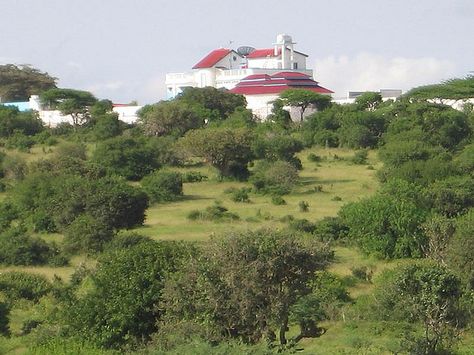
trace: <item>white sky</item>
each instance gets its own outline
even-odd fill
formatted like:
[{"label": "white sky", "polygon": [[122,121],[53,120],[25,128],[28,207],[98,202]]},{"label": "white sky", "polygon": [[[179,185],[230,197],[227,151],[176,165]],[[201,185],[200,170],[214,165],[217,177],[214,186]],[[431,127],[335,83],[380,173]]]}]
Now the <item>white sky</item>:
[{"label": "white sky", "polygon": [[308,54],[308,67],[315,69],[315,78],[322,85],[335,91],[337,96],[344,96],[348,90],[377,90],[381,88],[400,88],[405,90],[418,85],[437,82],[454,77],[463,77],[474,70],[474,0],[236,0],[0,0],[0,63],[28,63],[59,78],[59,86],[89,90],[101,98],[109,98],[117,102],[137,100],[141,103],[155,102],[165,97],[164,77],[167,72],[188,70],[212,49],[228,46],[230,40],[233,48],[246,44],[255,47],[270,47],[279,32],[290,34],[297,43],[297,49]]}]

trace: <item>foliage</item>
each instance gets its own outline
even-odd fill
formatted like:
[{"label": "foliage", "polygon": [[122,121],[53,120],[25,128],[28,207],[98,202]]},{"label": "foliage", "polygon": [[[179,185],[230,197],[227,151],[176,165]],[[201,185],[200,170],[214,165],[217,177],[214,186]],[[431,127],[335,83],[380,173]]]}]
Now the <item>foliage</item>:
[{"label": "foliage", "polygon": [[454,329],[458,324],[459,314],[460,310],[459,305],[459,301],[461,294],[461,289],[459,280],[445,268],[432,265],[420,265],[411,265],[402,269],[394,283],[395,289],[401,294],[404,305],[416,319],[421,321],[424,327],[424,331],[423,338],[418,340],[414,345],[423,354],[437,354],[439,350],[449,348],[453,341]]},{"label": "foliage", "polygon": [[6,106],[0,105],[0,137],[8,137],[16,132],[20,132],[25,135],[31,136],[37,134],[43,130],[43,123],[36,113],[32,111],[24,112],[20,112],[16,107]]},{"label": "foliage", "polygon": [[424,250],[425,256],[436,262],[438,265],[446,265],[447,251],[451,244],[452,239],[456,229],[454,220],[441,215],[432,215],[423,225],[423,231],[427,238],[426,246]]},{"label": "foliage", "polygon": [[367,163],[368,153],[368,151],[366,150],[359,150],[355,152],[354,155],[351,159],[351,161],[355,164],[362,165]]},{"label": "foliage", "polygon": [[299,201],[298,203],[299,211],[302,212],[308,212],[309,210],[309,203],[306,201]]},{"label": "foliage", "polygon": [[24,101],[28,101],[31,95],[38,94],[49,89],[55,88],[57,79],[51,76],[47,73],[39,70],[28,65],[23,65],[19,66],[12,64],[7,64],[3,65],[0,65],[0,96],[1,102]]},{"label": "foliage", "polygon": [[183,183],[187,183],[200,182],[208,179],[208,177],[200,172],[198,171],[187,171],[183,173],[182,176]]},{"label": "foliage", "polygon": [[152,145],[147,144],[147,140],[143,138],[135,138],[120,136],[103,141],[99,143],[93,155],[92,160],[103,167],[116,174],[124,177],[130,180],[139,180],[144,176],[161,166],[160,165]]},{"label": "foliage", "polygon": [[8,265],[40,265],[45,264],[52,260],[58,251],[39,238],[31,237],[27,235],[25,229],[21,227],[14,227],[5,231],[0,234],[0,244],[3,246],[0,249],[0,263]]},{"label": "foliage", "polygon": [[269,194],[283,195],[290,192],[298,180],[298,173],[295,167],[291,163],[280,161],[272,162],[261,161],[256,166],[250,180],[258,192]]},{"label": "foliage", "polygon": [[94,127],[93,125],[92,133],[95,139],[99,141],[107,139],[118,136],[122,133],[124,128],[124,124],[119,120],[117,113],[105,113],[98,117],[93,115],[95,122]]},{"label": "foliage", "polygon": [[71,115],[73,121],[73,125],[76,126],[83,124],[90,118],[90,107],[98,101],[90,92],[78,90],[70,89],[53,88],[44,92],[40,96],[41,102],[48,107],[59,110],[64,115]]},{"label": "foliage", "polygon": [[176,137],[180,137],[189,130],[198,128],[203,126],[206,117],[202,111],[197,107],[184,102],[175,100],[173,101],[162,101],[152,105],[147,105],[140,109],[138,113],[139,118],[138,122],[146,135],[155,136],[172,135]]},{"label": "foliage", "polygon": [[472,98],[474,94],[474,77],[470,76],[463,78],[450,79],[440,84],[438,84],[416,87],[404,95],[408,98],[411,98],[419,100],[436,99],[455,99],[455,100],[467,98]]},{"label": "foliage", "polygon": [[9,308],[6,303],[0,301],[0,335],[8,335],[9,333]]},{"label": "foliage", "polygon": [[65,229],[65,237],[64,241],[66,250],[76,253],[78,252],[83,253],[94,253],[102,251],[104,249],[104,245],[112,239],[114,234],[110,226],[106,224],[99,219],[93,217],[87,214],[81,214]]},{"label": "foliage", "polygon": [[377,195],[358,202],[347,204],[341,209],[340,214],[344,222],[349,228],[349,237],[354,240],[365,253],[372,254],[379,257],[386,258],[417,257],[422,256],[423,247],[425,246],[425,238],[421,230],[421,225],[426,219],[426,211],[418,209],[416,205],[408,201],[398,200],[392,197]]},{"label": "foliage", "polygon": [[22,299],[38,302],[40,298],[49,293],[52,289],[52,284],[43,276],[21,271],[11,271],[0,274],[0,291],[5,293],[9,302],[13,303]]},{"label": "foliage", "polygon": [[471,290],[474,290],[474,259],[472,255],[472,251],[474,246],[474,209],[470,209],[467,213],[456,221],[456,230],[450,244],[447,247],[447,265],[451,268],[468,284]]},{"label": "foliage", "polygon": [[151,202],[166,202],[173,201],[179,198],[183,195],[183,183],[181,174],[176,172],[166,171],[156,171],[144,177],[141,182],[143,189],[147,194]]},{"label": "foliage", "polygon": [[249,193],[251,189],[249,188],[244,188],[246,187],[239,189],[237,189],[231,193],[231,200],[235,202],[249,203],[250,201],[248,194]]},{"label": "foliage", "polygon": [[248,105],[244,96],[230,93],[224,90],[211,87],[197,88],[190,87],[184,89],[182,93],[177,97],[177,101],[184,102],[194,105],[198,105],[205,109],[208,113],[206,118],[210,120],[223,120],[229,117],[237,108],[244,108]]},{"label": "foliage", "polygon": [[74,332],[100,346],[107,347],[117,347],[127,344],[132,346],[147,338],[157,330],[157,320],[162,316],[161,292],[168,273],[175,271],[177,267],[189,257],[189,249],[177,243],[163,242],[159,243],[141,243],[124,250],[115,250],[102,256],[99,260],[96,271],[93,276],[94,287],[81,298],[72,298],[68,304],[64,321],[68,323]]},{"label": "foliage", "polygon": [[269,161],[275,161],[280,160],[289,162],[298,169],[302,169],[301,161],[294,155],[303,149],[303,144],[297,139],[286,134],[281,133],[277,134],[268,131],[266,135],[262,135],[254,140],[252,148],[257,159],[265,159]]},{"label": "foliage", "polygon": [[206,209],[202,211],[196,210],[191,211],[188,215],[187,218],[191,220],[206,220],[219,222],[240,220],[240,218],[237,214],[230,212],[228,209],[216,201],[213,205],[206,207]]},{"label": "foliage", "polygon": [[7,179],[14,180],[22,180],[27,173],[28,168],[26,162],[21,156],[17,155],[9,154],[3,160],[1,165],[2,169],[3,176]]},{"label": "foliage", "polygon": [[196,156],[204,158],[210,164],[219,170],[220,174],[224,177],[233,177],[241,179],[247,178],[248,174],[247,164],[253,157],[251,146],[252,135],[248,129],[209,128],[207,129],[195,130],[187,133],[180,143],[182,148],[190,156]]},{"label": "foliage", "polygon": [[323,269],[331,257],[331,253],[322,246],[306,243],[295,235],[287,232],[279,232],[268,230],[261,230],[254,232],[230,233],[218,238],[213,238],[202,252],[202,257],[190,261],[184,271],[177,274],[167,283],[164,294],[167,309],[166,322],[194,321],[209,331],[209,337],[214,331],[226,337],[239,338],[248,343],[255,343],[264,338],[272,341],[275,337],[275,331],[279,331],[279,342],[283,345],[287,343],[286,335],[289,319],[290,308],[301,296],[309,292],[308,284],[315,270]]},{"label": "foliage", "polygon": [[435,182],[429,186],[430,195],[434,210],[437,212],[449,217],[453,217],[466,212],[469,208],[474,207],[474,180],[469,176],[454,176]]},{"label": "foliage", "polygon": [[349,231],[348,226],[344,222],[341,217],[324,217],[323,219],[315,223],[313,234],[323,241],[342,240],[346,237]]},{"label": "foliage", "polygon": [[319,111],[322,111],[329,107],[331,103],[331,97],[327,95],[323,95],[309,90],[301,89],[289,89],[284,91],[280,94],[280,98],[286,106],[290,106],[299,108],[300,112],[300,121],[303,122],[304,117],[304,113],[308,107],[313,106]]}]

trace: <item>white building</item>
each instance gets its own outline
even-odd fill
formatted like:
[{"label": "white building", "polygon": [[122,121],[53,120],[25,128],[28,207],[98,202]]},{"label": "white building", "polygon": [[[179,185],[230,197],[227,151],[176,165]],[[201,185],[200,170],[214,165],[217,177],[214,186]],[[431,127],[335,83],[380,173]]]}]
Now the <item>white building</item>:
[{"label": "white building", "polygon": [[306,68],[306,54],[299,52],[294,49],[295,44],[289,35],[281,34],[277,36],[277,41],[271,48],[255,49],[251,47],[241,47],[236,50],[223,48],[214,50],[192,67],[192,71],[180,73],[170,73],[166,75],[167,99],[173,98],[180,93],[186,87],[204,87],[209,86],[220,88],[232,89],[244,78],[250,75],[261,74],[265,74],[272,75],[283,71],[288,72],[300,72],[312,77],[313,73],[312,70]]}]

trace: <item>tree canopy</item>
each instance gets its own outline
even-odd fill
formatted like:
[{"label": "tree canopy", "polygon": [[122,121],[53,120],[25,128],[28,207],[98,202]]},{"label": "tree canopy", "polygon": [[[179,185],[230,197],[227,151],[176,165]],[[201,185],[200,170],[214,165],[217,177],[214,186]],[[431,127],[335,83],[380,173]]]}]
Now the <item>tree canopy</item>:
[{"label": "tree canopy", "polygon": [[0,102],[4,102],[27,101],[31,95],[37,95],[42,93],[43,91],[55,88],[57,79],[51,76],[47,73],[34,68],[28,65],[22,65],[18,66],[13,64],[8,64],[4,65],[0,65]]},{"label": "tree canopy", "polygon": [[288,89],[280,94],[280,98],[284,103],[285,105],[299,108],[300,112],[300,120],[303,121],[304,117],[305,110],[312,105],[319,111],[326,109],[330,105],[331,101],[331,97],[327,95],[323,95],[309,90],[301,89]]}]

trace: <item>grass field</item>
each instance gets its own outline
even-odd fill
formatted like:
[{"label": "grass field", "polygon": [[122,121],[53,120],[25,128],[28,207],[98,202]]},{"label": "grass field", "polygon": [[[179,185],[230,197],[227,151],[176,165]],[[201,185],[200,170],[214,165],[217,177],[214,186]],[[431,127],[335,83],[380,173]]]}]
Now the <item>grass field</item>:
[{"label": "grass field", "polygon": [[[197,170],[209,177],[208,181],[184,184],[184,198],[180,201],[164,204],[155,204],[148,209],[145,226],[139,229],[140,232],[156,239],[171,240],[205,240],[212,234],[218,234],[230,229],[251,229],[268,226],[277,227],[284,225],[279,221],[283,216],[291,215],[298,219],[305,218],[311,221],[315,221],[327,216],[335,216],[342,205],[348,202],[357,200],[375,192],[378,186],[377,182],[374,176],[375,170],[368,169],[368,165],[355,165],[345,160],[353,155],[353,151],[338,149],[312,149],[301,152],[299,156],[303,163],[304,168],[300,173],[300,181],[297,187],[290,195],[284,196],[287,204],[279,206],[271,204],[271,196],[251,194],[249,203],[238,203],[231,201],[230,196],[224,191],[232,186],[238,188],[251,185],[247,183],[231,182],[218,182],[216,172],[209,167],[180,169],[181,171],[190,170]],[[230,223],[225,223],[201,221],[189,221],[186,216],[193,210],[199,210],[211,205],[218,200],[232,212],[240,215],[240,220]],[[315,153],[321,157],[322,161],[318,163],[308,161],[306,158],[309,153]],[[309,203],[309,212],[300,212],[298,204],[301,200]],[[373,152],[369,157],[369,163],[377,168],[378,164]],[[317,192],[317,186],[322,186],[322,192]]]}]

